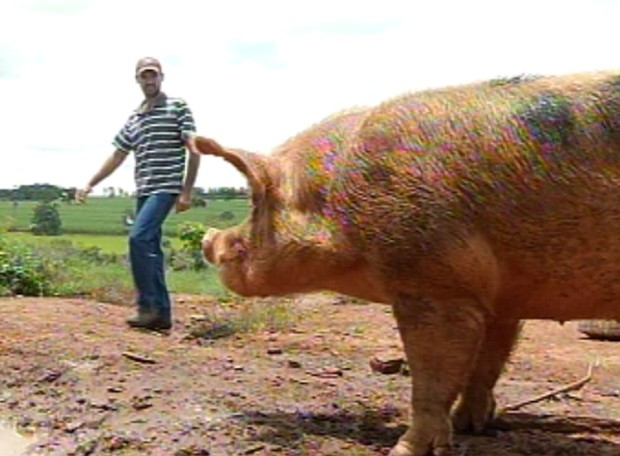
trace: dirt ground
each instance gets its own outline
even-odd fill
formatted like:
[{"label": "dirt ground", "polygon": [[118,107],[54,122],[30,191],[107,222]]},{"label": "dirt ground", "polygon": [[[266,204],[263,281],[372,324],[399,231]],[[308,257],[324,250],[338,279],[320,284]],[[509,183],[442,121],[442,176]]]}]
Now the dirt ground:
[{"label": "dirt ground", "polygon": [[[369,359],[402,353],[390,309],[381,305],[352,303],[326,295],[313,295],[290,300],[299,321],[285,331],[233,335],[212,340],[193,336],[195,326],[216,304],[205,297],[177,297],[175,329],[167,336],[126,329],[123,320],[132,312],[129,308],[85,300],[12,298],[0,300],[0,418],[11,420],[23,432],[34,432],[36,440],[29,454],[46,455],[160,455],[164,456],[305,455],[386,455],[404,429],[408,418],[409,378],[403,374],[386,375],[371,371]],[[583,378],[594,361],[598,363],[585,387],[501,415],[494,432],[484,436],[455,436],[456,456],[579,455],[620,456],[620,343],[588,340],[576,330],[576,325],[534,321],[527,323],[521,342],[496,391],[501,405],[518,402]]]}]

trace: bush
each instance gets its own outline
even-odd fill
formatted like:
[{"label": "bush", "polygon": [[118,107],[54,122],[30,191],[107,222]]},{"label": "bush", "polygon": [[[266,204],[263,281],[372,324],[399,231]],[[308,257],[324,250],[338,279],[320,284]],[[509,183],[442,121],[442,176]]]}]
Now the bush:
[{"label": "bush", "polygon": [[186,270],[190,269],[197,270],[206,268],[208,264],[204,261],[202,249],[202,239],[205,233],[205,229],[202,224],[194,222],[182,224],[179,228],[179,238],[182,242],[183,247],[179,250],[171,249],[170,258],[171,267],[175,270]]},{"label": "bush", "polygon": [[76,256],[93,264],[103,265],[110,264],[124,264],[123,259],[123,255],[112,253],[106,252],[102,249],[98,247],[92,246],[80,249],[76,249],[71,246],[76,252]]},{"label": "bush", "polygon": [[127,272],[126,261],[123,256],[101,251],[95,247],[83,249],[66,240],[55,240],[48,244],[33,244],[23,243],[4,237],[0,233],[0,296],[20,295],[27,296],[88,296],[102,301],[127,303],[133,301],[133,287]]},{"label": "bush", "polygon": [[221,213],[218,216],[220,220],[227,221],[233,220],[235,218],[234,214],[230,211],[225,211]]},{"label": "bush", "polygon": [[49,265],[43,259],[38,257],[27,247],[17,244],[7,244],[0,241],[0,294],[5,295],[40,296],[49,294],[51,290],[51,282],[47,276],[47,269]]},{"label": "bush", "polygon": [[58,235],[62,233],[62,222],[55,203],[48,202],[44,202],[37,205],[34,210],[31,228],[32,233],[36,235]]}]

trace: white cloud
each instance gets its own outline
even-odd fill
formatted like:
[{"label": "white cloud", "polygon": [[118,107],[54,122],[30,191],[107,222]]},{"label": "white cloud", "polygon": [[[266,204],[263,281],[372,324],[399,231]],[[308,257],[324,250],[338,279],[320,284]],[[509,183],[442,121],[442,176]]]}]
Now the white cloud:
[{"label": "white cloud", "polygon": [[[616,19],[620,14],[620,3],[602,0],[526,0],[519,2],[473,1],[349,0],[280,0],[176,1],[132,0],[3,0],[0,4],[0,100],[0,144],[5,158],[0,169],[0,187],[37,182],[82,186],[112,152],[110,141],[141,97],[132,75],[136,59],[147,54],[161,58],[166,75],[164,91],[185,98],[193,109],[200,132],[231,146],[266,152],[305,127],[338,110],[356,105],[372,104],[405,91],[524,73],[556,73],[611,68],[617,65]],[[224,162],[210,157],[203,162],[197,185],[206,187],[244,184],[243,178]],[[131,159],[101,186],[110,185],[133,188]]]}]

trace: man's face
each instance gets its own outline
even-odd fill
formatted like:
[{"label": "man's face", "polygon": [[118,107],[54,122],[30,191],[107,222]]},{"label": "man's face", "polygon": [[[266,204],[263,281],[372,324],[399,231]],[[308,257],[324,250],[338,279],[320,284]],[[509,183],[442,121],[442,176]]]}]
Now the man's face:
[{"label": "man's face", "polygon": [[154,97],[159,94],[162,80],[164,79],[162,74],[152,70],[146,70],[139,73],[136,77],[136,79],[142,90],[145,96],[148,98]]}]

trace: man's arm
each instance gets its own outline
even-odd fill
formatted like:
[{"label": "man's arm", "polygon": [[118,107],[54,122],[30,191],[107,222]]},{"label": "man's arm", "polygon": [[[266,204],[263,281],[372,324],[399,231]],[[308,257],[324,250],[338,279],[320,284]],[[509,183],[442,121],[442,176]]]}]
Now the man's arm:
[{"label": "man's arm", "polygon": [[197,176],[201,157],[196,148],[193,135],[189,135],[185,142],[186,146],[189,150],[191,154],[188,154],[186,172],[182,192],[177,201],[176,206],[176,212],[182,212],[190,208],[191,202],[191,195]]},{"label": "man's arm", "polygon": [[[190,194],[195,184],[200,163],[201,155],[197,154],[195,150],[190,151],[193,153],[188,154],[187,170],[184,183],[184,187],[183,189],[184,193]],[[192,141],[192,147],[195,149]]]},{"label": "man's arm", "polygon": [[120,149],[116,149],[107,159],[99,170],[90,180],[85,187],[76,193],[76,200],[79,202],[83,202],[85,198],[93,189],[93,188],[110,175],[124,162],[128,154]]},{"label": "man's arm", "polygon": [[180,129],[184,144],[190,153],[187,159],[185,178],[182,190],[176,202],[176,212],[182,212],[189,209],[191,205],[191,195],[197,175],[200,162],[200,157],[197,151],[194,138],[196,130],[192,112],[187,103],[181,101],[179,105],[179,109]]}]

